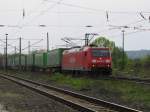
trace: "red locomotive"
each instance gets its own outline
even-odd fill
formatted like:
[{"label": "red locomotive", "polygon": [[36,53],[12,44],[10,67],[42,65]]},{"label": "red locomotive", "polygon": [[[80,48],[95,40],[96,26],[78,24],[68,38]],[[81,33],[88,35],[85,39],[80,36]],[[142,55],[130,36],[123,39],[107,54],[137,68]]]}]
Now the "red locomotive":
[{"label": "red locomotive", "polygon": [[78,72],[85,71],[83,72],[98,73],[103,72],[101,73],[111,75],[112,69],[112,60],[110,50],[111,49],[107,48],[94,47],[86,46],[88,47],[78,48],[74,48],[69,50],[65,50],[63,53],[62,62],[62,70]]}]

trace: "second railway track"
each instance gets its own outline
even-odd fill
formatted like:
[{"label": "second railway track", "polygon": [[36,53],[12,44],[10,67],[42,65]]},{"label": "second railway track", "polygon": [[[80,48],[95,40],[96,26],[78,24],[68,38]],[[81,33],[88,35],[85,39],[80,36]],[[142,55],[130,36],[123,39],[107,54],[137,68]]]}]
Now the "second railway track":
[{"label": "second railway track", "polygon": [[110,76],[112,77],[108,77],[114,80],[120,80],[131,81],[142,84],[149,85],[150,85],[150,79],[144,79],[136,78],[124,77],[114,76]]},{"label": "second railway track", "polygon": [[66,90],[59,88],[43,84],[39,83],[29,80],[13,76],[4,74],[0,74],[0,77],[7,79],[19,84],[20,85],[24,86],[33,90],[43,95],[61,102],[74,108],[80,111],[87,112],[143,112],[141,111],[124,106],[113,103],[98,99],[84,95],[77,93]]}]

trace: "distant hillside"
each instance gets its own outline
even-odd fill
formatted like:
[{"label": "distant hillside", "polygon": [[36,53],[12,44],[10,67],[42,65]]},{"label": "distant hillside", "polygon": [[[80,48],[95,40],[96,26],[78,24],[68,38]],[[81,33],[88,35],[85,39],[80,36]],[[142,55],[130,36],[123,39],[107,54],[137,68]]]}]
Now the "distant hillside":
[{"label": "distant hillside", "polygon": [[141,58],[145,56],[150,55],[150,50],[138,50],[136,51],[126,51],[127,54],[129,58],[134,59]]}]

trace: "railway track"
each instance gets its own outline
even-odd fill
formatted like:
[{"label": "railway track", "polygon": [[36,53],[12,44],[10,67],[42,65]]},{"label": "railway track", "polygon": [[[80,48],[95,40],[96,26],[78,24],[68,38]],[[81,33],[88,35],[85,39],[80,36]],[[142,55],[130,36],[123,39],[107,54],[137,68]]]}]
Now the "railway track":
[{"label": "railway track", "polygon": [[[111,76],[107,77],[109,76],[105,77],[102,76],[102,77],[99,78],[111,79],[116,80],[120,80],[131,81],[141,84],[150,85],[150,79],[146,79],[136,78],[127,77],[119,76]],[[17,74],[18,74],[18,73],[14,73]],[[19,74],[20,74],[21,73],[19,73]]]},{"label": "railway track", "polygon": [[150,85],[150,79],[146,79],[134,78],[125,77],[113,76],[108,77],[115,80],[122,80],[131,81],[142,84],[149,85]]},{"label": "railway track", "polygon": [[143,112],[141,111],[124,106],[113,103],[98,99],[77,93],[62,89],[56,87],[43,84],[39,83],[29,80],[13,76],[5,74],[0,74],[0,78],[1,77],[14,82],[18,84],[26,87],[39,93],[43,95],[61,102],[74,108],[80,111],[85,112]]},{"label": "railway track", "polygon": [[[108,76],[110,77],[106,76],[106,77],[103,76],[99,78],[109,79],[118,80],[132,81],[140,84],[150,85],[150,79],[146,79],[136,78],[127,77],[119,76]],[[17,72],[14,74],[19,74],[21,73],[17,73]],[[1,73],[1,72],[0,71],[0,73]],[[3,73],[2,72],[2,74],[3,74]]]}]

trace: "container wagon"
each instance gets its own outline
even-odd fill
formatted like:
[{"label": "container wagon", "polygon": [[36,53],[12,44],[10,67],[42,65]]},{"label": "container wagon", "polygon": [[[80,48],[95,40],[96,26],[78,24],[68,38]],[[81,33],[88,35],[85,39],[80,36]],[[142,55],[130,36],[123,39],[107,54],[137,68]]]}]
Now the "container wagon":
[{"label": "container wagon", "polygon": [[5,65],[4,56],[2,55],[0,55],[0,68],[3,69],[4,69]]},{"label": "container wagon", "polygon": [[47,53],[35,53],[35,70],[39,70],[39,69],[43,71],[46,70],[47,64]]},{"label": "container wagon", "polygon": [[27,68],[25,69],[32,71],[36,70],[35,69],[35,54],[34,53],[32,54],[28,54],[27,57]]},{"label": "container wagon", "polygon": [[48,70],[52,72],[59,71],[60,73],[61,69],[62,59],[62,54],[65,49],[66,51],[66,48],[60,48],[52,50],[47,53],[47,66]]},{"label": "container wagon", "polygon": [[19,55],[15,55],[14,60],[14,65],[15,69],[20,69],[18,68],[25,69],[26,69],[26,62],[27,58],[26,60],[26,55],[22,54],[21,57],[21,61],[20,59],[21,63],[19,62],[19,58],[20,56]]}]

